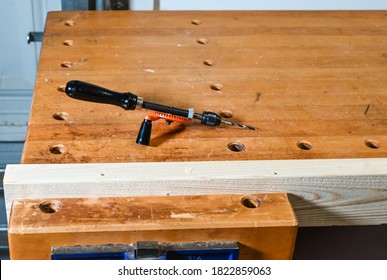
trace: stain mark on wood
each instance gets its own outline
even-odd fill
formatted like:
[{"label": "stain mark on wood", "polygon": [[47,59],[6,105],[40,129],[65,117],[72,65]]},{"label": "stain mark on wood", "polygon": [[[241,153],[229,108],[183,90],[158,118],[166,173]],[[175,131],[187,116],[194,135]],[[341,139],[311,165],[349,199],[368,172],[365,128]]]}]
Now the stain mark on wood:
[{"label": "stain mark on wood", "polygon": [[254,101],[259,102],[260,101],[260,97],[263,95],[259,92],[256,92],[256,100]]},{"label": "stain mark on wood", "polygon": [[177,214],[172,212],[170,216],[171,218],[176,219],[192,219],[196,218],[195,215],[194,215],[190,213],[183,213]]},{"label": "stain mark on wood", "polygon": [[85,40],[88,42],[94,43],[98,43],[98,40],[96,39],[86,38]]},{"label": "stain mark on wood", "polygon": [[364,114],[366,117],[370,122],[372,126],[373,127],[381,124],[386,122],[387,120],[387,118],[384,113],[380,110],[379,106],[374,106],[376,105],[368,104],[364,113]]},{"label": "stain mark on wood", "polygon": [[79,60],[80,63],[84,63],[88,61],[88,59],[83,57]]},{"label": "stain mark on wood", "polygon": [[364,115],[366,116],[368,112],[371,105],[369,104],[368,104],[365,110]]}]

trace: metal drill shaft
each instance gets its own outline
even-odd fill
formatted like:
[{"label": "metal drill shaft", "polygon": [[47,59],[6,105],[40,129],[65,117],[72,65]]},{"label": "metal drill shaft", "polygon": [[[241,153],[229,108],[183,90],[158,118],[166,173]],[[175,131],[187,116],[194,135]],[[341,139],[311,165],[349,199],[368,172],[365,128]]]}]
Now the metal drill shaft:
[{"label": "metal drill shaft", "polygon": [[221,122],[226,124],[235,126],[251,130],[257,130],[257,128],[250,126],[245,125],[236,123],[229,121],[223,120],[222,118]]}]

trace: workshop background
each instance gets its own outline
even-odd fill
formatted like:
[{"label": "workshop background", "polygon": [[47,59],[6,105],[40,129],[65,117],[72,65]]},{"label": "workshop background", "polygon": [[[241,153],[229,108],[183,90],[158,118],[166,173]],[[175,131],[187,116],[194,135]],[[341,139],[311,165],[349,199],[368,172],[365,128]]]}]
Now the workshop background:
[{"label": "workshop background", "polygon": [[[41,42],[39,37],[27,36],[30,32],[43,32],[47,12],[65,10],[235,10],[387,10],[387,0],[370,1],[366,0],[277,0],[265,1],[261,0],[249,1],[191,0],[182,1],[176,0],[17,0],[0,0],[0,32],[1,36],[0,55],[0,259],[9,259],[8,252],[7,229],[2,182],[6,164],[19,163],[25,138],[34,83],[39,57]],[[378,226],[334,227],[299,228],[298,236],[294,255],[294,259],[387,259],[387,224]]]}]

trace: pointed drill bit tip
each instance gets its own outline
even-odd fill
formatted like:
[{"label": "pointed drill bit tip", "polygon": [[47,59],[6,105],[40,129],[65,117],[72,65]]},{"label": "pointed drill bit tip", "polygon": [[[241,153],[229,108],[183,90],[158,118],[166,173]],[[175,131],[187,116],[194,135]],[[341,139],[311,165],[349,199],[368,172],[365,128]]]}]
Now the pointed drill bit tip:
[{"label": "pointed drill bit tip", "polygon": [[250,126],[246,126],[247,129],[254,130],[258,130],[258,128]]}]

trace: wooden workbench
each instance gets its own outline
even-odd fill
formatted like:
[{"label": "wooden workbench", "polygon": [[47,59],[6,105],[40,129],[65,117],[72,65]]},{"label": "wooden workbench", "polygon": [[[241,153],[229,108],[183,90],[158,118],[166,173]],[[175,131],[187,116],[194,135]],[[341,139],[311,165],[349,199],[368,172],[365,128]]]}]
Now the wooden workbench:
[{"label": "wooden workbench", "polygon": [[[180,195],[229,193],[287,192],[301,226],[387,224],[387,11],[275,12],[242,11],[238,12],[87,12],[53,12],[48,15],[29,124],[21,165],[8,166],[4,181],[7,211],[13,200],[26,198],[95,197],[158,195]],[[198,113],[207,110],[221,114],[229,120],[257,127],[256,132],[231,126],[207,127],[197,122],[193,125],[165,124],[161,121],[154,123],[150,147],[135,144],[140,124],[146,114],[146,110],[126,111],[116,106],[73,100],[63,92],[66,82],[73,79],[86,81],[117,91],[135,93],[148,101],[187,109],[193,107]]]},{"label": "wooden workbench", "polygon": [[[56,12],[48,15],[29,124],[28,132],[21,163],[159,162],[180,161],[363,158],[387,158],[387,15],[386,11],[374,12],[118,12],[95,12]],[[140,125],[147,111],[127,111],[111,105],[87,103],[69,98],[63,91],[64,85],[71,79],[82,80],[122,92],[131,91],[148,101],[187,109],[192,107],[199,113],[205,110],[219,113],[233,121],[255,126],[259,130],[251,131],[224,125],[215,128],[196,124],[186,126],[175,124],[168,126],[160,121],[154,124],[150,147],[139,146],[135,142]]]}]

